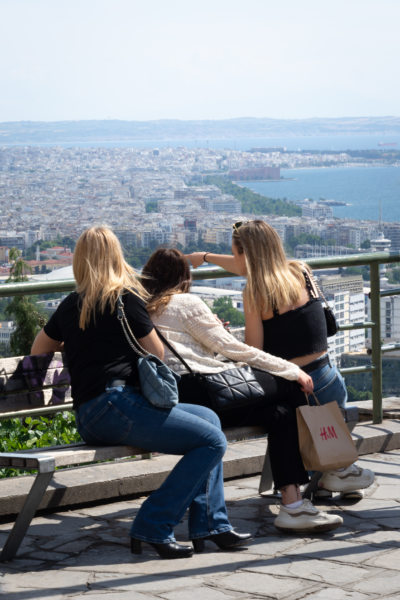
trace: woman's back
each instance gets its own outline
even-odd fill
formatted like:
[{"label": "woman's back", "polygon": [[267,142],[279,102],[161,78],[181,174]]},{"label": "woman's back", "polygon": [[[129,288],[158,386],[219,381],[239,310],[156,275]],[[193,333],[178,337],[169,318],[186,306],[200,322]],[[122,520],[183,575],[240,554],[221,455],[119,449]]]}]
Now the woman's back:
[{"label": "woman's back", "polygon": [[[186,293],[171,294],[168,304],[159,311],[151,314],[152,320],[162,333],[195,372],[215,372],[224,371],[232,367],[244,366],[248,364],[293,381],[297,380],[299,376],[299,370],[295,365],[275,356],[262,352],[256,348],[245,344],[241,342],[226,330],[218,318],[202,300],[194,294]],[[165,360],[172,369],[181,374],[187,372],[181,362],[166,347],[165,352]]]},{"label": "woman's back", "polygon": [[311,355],[325,351],[327,346],[327,335],[326,322],[322,305],[319,299],[312,298],[302,305],[288,311],[275,313],[269,319],[262,319],[264,345],[262,350],[289,360],[299,357]]},{"label": "woman's back", "polygon": [[[190,293],[178,293],[172,295],[167,305],[158,313],[151,313],[152,320],[162,333],[195,372],[217,372],[229,368],[229,362],[224,361],[222,357],[216,357],[211,349],[214,341],[217,347],[220,342],[220,335],[217,340],[210,327],[210,320],[218,324],[218,318],[214,315],[210,316],[210,310],[200,298]],[[185,372],[184,365],[165,347],[165,360],[172,369],[179,373]]]}]

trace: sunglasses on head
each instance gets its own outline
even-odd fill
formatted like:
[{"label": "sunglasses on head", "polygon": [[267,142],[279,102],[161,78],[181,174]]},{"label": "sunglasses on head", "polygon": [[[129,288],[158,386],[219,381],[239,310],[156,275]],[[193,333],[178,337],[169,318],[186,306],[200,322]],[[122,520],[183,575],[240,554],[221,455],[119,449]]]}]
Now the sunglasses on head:
[{"label": "sunglasses on head", "polygon": [[232,227],[235,232],[238,232],[239,228],[244,224],[244,221],[239,221],[235,223],[234,223]]},{"label": "sunglasses on head", "polygon": [[239,221],[235,223],[234,223],[232,227],[234,231],[234,232],[238,233],[239,228],[243,225],[248,223],[251,221]]}]

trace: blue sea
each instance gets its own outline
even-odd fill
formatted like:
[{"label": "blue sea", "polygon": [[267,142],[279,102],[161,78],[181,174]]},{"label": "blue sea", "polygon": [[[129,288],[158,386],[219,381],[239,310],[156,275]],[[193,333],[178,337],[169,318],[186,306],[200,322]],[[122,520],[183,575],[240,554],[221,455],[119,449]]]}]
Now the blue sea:
[{"label": "blue sea", "polygon": [[[246,186],[258,193],[268,197],[299,201],[310,198],[318,202],[320,198],[345,202],[347,206],[332,206],[334,217],[353,219],[379,220],[380,204],[382,213],[382,221],[391,222],[400,222],[400,167],[334,167],[329,168],[281,169],[281,181],[263,181],[245,182]],[[244,181],[239,183],[244,186]]]}]

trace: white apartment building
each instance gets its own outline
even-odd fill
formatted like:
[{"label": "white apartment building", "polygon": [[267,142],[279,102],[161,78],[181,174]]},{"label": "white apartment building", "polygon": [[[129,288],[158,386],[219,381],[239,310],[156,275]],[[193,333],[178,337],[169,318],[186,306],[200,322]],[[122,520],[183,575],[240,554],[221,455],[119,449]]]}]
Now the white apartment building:
[{"label": "white apartment building", "polygon": [[[340,291],[333,294],[328,301],[340,325],[347,323],[359,323],[366,321],[365,310],[365,297],[363,293],[350,293],[350,291]],[[359,351],[365,348],[365,329],[358,329],[356,330],[350,330],[340,331],[334,336],[328,339],[329,344],[328,351],[332,359],[338,364],[342,353],[353,352]]]},{"label": "white apartment building", "polygon": [[[323,292],[329,304],[334,312],[339,324],[365,322],[366,318],[365,295],[363,287],[363,280],[361,274],[349,275],[322,275],[318,279]],[[338,364],[342,353],[355,352],[365,348],[365,329],[358,329],[356,330],[350,330],[340,331],[334,336],[328,339],[329,345],[328,351],[332,359]]]},{"label": "white apartment building", "polygon": [[16,327],[14,321],[0,321],[0,344],[9,347],[10,343],[10,338]]},{"label": "white apartment building", "polygon": [[[386,342],[400,342],[400,296],[392,296],[390,297],[381,298],[380,303],[381,325],[381,338]],[[368,318],[371,319],[371,309],[370,302],[368,299]],[[368,330],[368,340],[371,341],[371,330]]]},{"label": "white apartment building", "polygon": [[207,212],[212,213],[216,213],[239,214],[241,211],[241,202],[237,200],[232,196],[226,194],[214,199],[207,199],[204,204],[204,208]]},{"label": "white apartment building", "polygon": [[232,226],[227,227],[223,227],[210,227],[203,231],[203,239],[204,243],[219,244],[230,244],[232,239]]},{"label": "white apartment building", "polygon": [[321,218],[328,219],[333,217],[333,210],[329,205],[316,203],[307,203],[302,206],[302,217],[314,218],[318,219]]}]

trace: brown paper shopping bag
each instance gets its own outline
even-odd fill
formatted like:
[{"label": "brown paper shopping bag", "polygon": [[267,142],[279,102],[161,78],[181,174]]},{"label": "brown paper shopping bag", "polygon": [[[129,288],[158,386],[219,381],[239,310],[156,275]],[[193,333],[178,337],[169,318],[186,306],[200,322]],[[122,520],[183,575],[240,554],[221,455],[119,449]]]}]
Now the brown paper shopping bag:
[{"label": "brown paper shopping bag", "polygon": [[318,400],[314,394],[317,405],[313,406],[308,404],[296,408],[297,417],[299,444],[300,451],[305,468],[309,470],[321,471],[334,470],[348,466],[357,460],[358,454],[355,446],[338,405],[335,401],[323,405],[319,404]]}]

